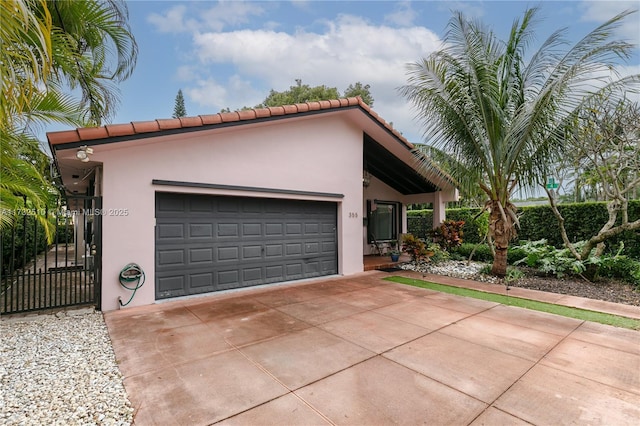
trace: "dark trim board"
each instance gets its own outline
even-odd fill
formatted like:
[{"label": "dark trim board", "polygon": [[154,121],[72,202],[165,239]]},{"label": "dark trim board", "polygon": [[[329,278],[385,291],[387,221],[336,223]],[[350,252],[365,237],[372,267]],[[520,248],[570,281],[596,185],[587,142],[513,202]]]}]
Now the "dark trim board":
[{"label": "dark trim board", "polygon": [[275,194],[297,195],[304,196],[309,196],[335,198],[344,198],[344,194],[293,190],[270,188],[243,186],[216,184],[197,182],[189,182],[152,179],[152,185],[185,187],[196,188],[216,189],[225,190],[231,190],[247,192],[259,192]]}]

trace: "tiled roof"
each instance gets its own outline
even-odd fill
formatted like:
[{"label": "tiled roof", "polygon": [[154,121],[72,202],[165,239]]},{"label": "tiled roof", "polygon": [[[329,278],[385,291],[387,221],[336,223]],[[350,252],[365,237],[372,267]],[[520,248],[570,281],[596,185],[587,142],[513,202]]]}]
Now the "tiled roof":
[{"label": "tiled roof", "polygon": [[49,145],[53,146],[62,144],[73,143],[150,133],[159,133],[170,130],[190,128],[234,122],[247,122],[260,119],[281,116],[286,116],[315,111],[337,110],[341,108],[358,106],[408,147],[413,149],[413,145],[358,97],[309,102],[296,104],[239,111],[170,119],[157,119],[157,120],[106,125],[101,127],[80,128],[73,130],[51,132],[47,133]]}]

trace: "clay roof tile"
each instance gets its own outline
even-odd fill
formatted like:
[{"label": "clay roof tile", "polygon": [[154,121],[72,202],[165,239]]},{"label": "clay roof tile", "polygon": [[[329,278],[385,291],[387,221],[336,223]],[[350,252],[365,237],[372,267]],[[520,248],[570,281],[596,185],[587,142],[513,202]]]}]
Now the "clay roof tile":
[{"label": "clay roof tile", "polygon": [[106,125],[106,130],[109,136],[110,137],[127,136],[135,134],[134,128],[132,123],[125,123],[121,124],[114,124]]},{"label": "clay roof tile", "polygon": [[84,141],[89,140],[109,138],[109,135],[105,127],[89,127],[87,128],[78,128],[77,131],[80,139]]}]

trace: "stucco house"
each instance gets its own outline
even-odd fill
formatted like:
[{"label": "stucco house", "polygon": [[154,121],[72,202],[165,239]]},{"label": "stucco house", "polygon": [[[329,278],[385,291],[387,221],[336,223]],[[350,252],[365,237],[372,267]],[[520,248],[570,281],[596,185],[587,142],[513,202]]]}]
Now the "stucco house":
[{"label": "stucco house", "polygon": [[373,253],[372,237],[379,241],[393,240],[406,231],[406,204],[434,203],[434,226],[444,219],[445,202],[457,200],[457,192],[450,180],[438,172],[427,176],[419,171],[412,145],[358,97],[201,116],[110,125],[47,133],[48,140],[63,184],[68,193],[102,197],[102,211],[80,212],[101,221],[102,235],[96,250],[101,251],[101,306],[103,310],[119,309],[119,297],[126,301],[131,294],[119,284],[119,274],[124,265],[135,262],[145,271],[146,283],[128,306],[151,304],[158,300],[230,289],[330,275],[349,275],[363,271],[363,257]]}]

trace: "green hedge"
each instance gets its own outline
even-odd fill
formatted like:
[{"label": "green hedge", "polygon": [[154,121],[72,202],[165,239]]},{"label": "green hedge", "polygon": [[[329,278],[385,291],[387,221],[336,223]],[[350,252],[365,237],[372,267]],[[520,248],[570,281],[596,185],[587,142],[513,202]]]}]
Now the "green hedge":
[{"label": "green hedge", "polygon": [[[597,234],[599,230],[608,219],[607,207],[605,202],[588,202],[590,203],[562,204],[558,208],[565,219],[565,227],[570,240],[575,242],[586,239]],[[521,207],[519,211],[521,228],[518,233],[518,239],[534,241],[544,239],[554,246],[559,247],[563,245],[557,221],[550,206],[537,206]],[[445,210],[448,219],[465,220],[464,235],[464,243],[476,243],[483,239],[472,219],[479,212],[478,208],[458,208]],[[408,221],[408,232],[423,238],[428,238],[432,225],[432,210],[427,210],[407,211]],[[631,258],[640,259],[640,232],[627,231],[617,237],[607,241],[607,247],[614,250],[619,245],[620,241],[624,241],[625,247],[624,253]],[[629,221],[640,219],[640,200],[629,201]]]}]

